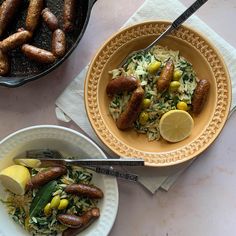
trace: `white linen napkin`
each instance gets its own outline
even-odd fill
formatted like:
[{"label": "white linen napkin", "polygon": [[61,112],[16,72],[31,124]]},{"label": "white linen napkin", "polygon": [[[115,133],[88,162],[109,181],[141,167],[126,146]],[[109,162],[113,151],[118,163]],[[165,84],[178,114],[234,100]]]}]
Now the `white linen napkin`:
[{"label": "white linen napkin", "polygon": [[[84,106],[84,96],[83,91],[85,75],[88,67],[85,67],[81,72],[70,84],[58,98],[56,101],[56,114],[58,119],[67,122],[71,119],[84,131],[110,156],[115,156],[114,153],[103,145],[94,132],[88,120]],[[177,0],[146,0],[143,4],[125,24],[123,27],[147,20],[162,20],[164,19],[173,21],[182,12],[187,8]],[[189,161],[176,166],[164,168],[138,168],[132,169],[140,176],[138,181],[152,193],[155,193],[157,189],[163,189],[167,192],[181,174],[193,161]],[[236,103],[236,49],[234,48],[222,38],[201,20],[197,17],[193,15],[188,19],[187,24],[197,29],[206,35],[210,41],[212,41],[221,53],[228,67],[232,82],[232,88],[233,96],[231,110],[232,112],[234,110]]]}]

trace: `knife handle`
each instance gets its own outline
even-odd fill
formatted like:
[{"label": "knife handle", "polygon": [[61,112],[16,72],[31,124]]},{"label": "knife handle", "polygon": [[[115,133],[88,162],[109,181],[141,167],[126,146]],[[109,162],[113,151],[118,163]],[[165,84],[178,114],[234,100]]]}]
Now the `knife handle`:
[{"label": "knife handle", "polygon": [[95,171],[98,173],[106,175],[108,175],[123,179],[125,179],[130,181],[137,182],[138,180],[138,175],[133,174],[119,171],[117,170],[104,168],[98,167],[96,167]]}]

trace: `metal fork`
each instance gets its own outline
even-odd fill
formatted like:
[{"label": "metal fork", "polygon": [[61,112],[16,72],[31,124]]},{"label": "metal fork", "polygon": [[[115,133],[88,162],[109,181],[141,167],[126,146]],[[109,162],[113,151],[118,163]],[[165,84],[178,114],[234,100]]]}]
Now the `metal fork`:
[{"label": "metal fork", "polygon": [[146,48],[138,50],[139,51],[134,51],[131,53],[121,62],[120,67],[124,66],[130,58],[136,54],[145,54],[165,36],[169,34],[175,29],[176,29],[184,22],[195,12],[205,3],[209,0],[197,0],[186,10],[169,26],[167,28],[162,34],[149,45]]}]

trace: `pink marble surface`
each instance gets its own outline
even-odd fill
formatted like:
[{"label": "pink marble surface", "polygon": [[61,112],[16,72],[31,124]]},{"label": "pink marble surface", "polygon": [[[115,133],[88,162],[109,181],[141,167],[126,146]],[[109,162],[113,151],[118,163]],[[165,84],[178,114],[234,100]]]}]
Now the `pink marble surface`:
[{"label": "pink marble surface", "polygon": [[[233,114],[217,140],[179,179],[169,192],[160,192],[152,195],[137,184],[132,184],[119,180],[120,204],[116,221],[110,235],[115,236],[125,235],[144,236],[151,236],[155,235],[162,236],[197,236],[201,235],[210,236],[232,235],[236,234],[235,220],[236,216],[236,174],[235,170],[236,162],[235,156],[236,150],[235,132],[236,126],[236,114]],[[70,82],[91,59],[104,40],[119,29],[122,25],[145,0],[98,0],[94,6],[86,32],[80,44],[67,61],[53,72],[41,79],[14,89],[0,87],[0,139],[21,128],[38,124],[54,124],[63,125],[78,130],[77,126],[72,123],[67,124],[57,121],[54,111],[55,100]],[[236,48],[236,37],[233,31],[236,20],[236,0],[224,0],[222,1],[209,1],[197,14],[208,24],[232,45]],[[189,5],[193,0],[181,0],[184,4]]]}]

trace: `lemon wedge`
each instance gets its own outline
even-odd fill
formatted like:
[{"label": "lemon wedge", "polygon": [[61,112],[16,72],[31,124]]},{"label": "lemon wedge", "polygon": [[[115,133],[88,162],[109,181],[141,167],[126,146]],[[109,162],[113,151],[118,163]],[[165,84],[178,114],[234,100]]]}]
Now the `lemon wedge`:
[{"label": "lemon wedge", "polygon": [[188,112],[181,110],[172,110],[167,112],[161,117],[159,125],[160,133],[163,139],[164,139],[170,142],[178,142],[183,140],[189,136],[191,134],[194,124],[193,118],[191,116]]},{"label": "lemon wedge", "polygon": [[14,162],[19,165],[21,165],[32,168],[36,168],[40,166],[41,163],[40,160],[32,159],[27,159],[21,158],[23,159],[15,159]]},{"label": "lemon wedge", "polygon": [[29,181],[31,177],[29,171],[26,167],[19,165],[13,165],[3,169],[0,173],[0,179],[4,187],[13,193],[17,195],[24,195],[27,182]]}]

